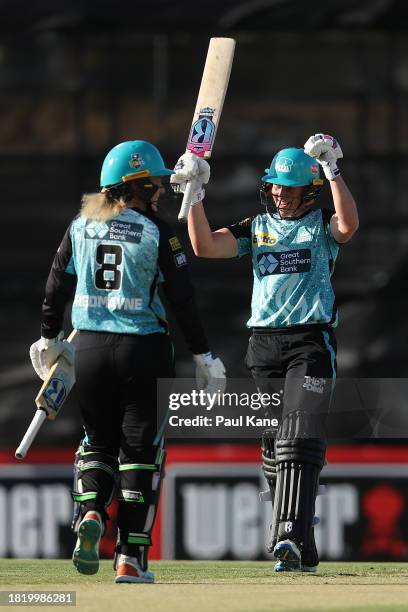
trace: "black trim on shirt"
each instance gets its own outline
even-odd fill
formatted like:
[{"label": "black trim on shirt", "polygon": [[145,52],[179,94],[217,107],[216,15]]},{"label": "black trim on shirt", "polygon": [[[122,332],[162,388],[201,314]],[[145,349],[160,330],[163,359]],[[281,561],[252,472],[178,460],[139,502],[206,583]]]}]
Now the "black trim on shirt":
[{"label": "black trim on shirt", "polygon": [[187,264],[177,264],[177,254],[184,256],[181,245],[177,246],[177,241],[169,242],[177,237],[167,222],[155,217],[146,215],[158,228],[160,233],[158,264],[164,278],[163,291],[166,298],[189,347],[193,354],[199,354],[209,352],[208,342],[201,321],[196,304],[194,289],[190,277]]},{"label": "black trim on shirt", "polygon": [[41,337],[52,338],[56,337],[62,328],[65,308],[75,290],[77,279],[76,275],[70,274],[65,271],[72,256],[72,244],[70,236],[71,223],[64,235],[64,236],[55,256],[53,262],[46,284],[45,293],[45,298],[42,307]]},{"label": "black trim on shirt", "polygon": [[233,224],[226,226],[229,230],[237,240],[240,238],[247,238],[251,239],[252,235],[252,223],[256,216],[252,216]]}]

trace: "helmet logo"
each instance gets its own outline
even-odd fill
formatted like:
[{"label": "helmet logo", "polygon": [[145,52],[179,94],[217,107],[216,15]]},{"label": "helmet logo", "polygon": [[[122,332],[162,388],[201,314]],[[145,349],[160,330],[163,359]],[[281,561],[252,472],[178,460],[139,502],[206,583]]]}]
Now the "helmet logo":
[{"label": "helmet logo", "polygon": [[293,160],[289,158],[285,157],[280,157],[276,162],[275,166],[276,170],[280,172],[287,173],[291,172],[293,165]]},{"label": "helmet logo", "polygon": [[139,153],[135,153],[134,155],[133,153],[129,162],[130,167],[135,168],[139,168],[145,164],[144,160],[143,159]]}]

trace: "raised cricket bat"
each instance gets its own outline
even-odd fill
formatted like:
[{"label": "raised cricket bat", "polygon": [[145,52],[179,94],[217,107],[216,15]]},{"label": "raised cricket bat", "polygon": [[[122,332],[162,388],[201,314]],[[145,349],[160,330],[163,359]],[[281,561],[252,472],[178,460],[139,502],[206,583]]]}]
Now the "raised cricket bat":
[{"label": "raised cricket bat", "polygon": [[[54,420],[58,414],[60,409],[70,392],[75,382],[74,367],[61,355],[60,357],[52,367],[42,385],[38,394],[35,399],[37,409],[31,422],[20,444],[15,453],[15,457],[20,460],[25,457],[32,443],[43,423],[47,419]],[[78,330],[73,330],[68,338],[68,342],[72,342]]]},{"label": "raised cricket bat", "polygon": [[[211,38],[210,41],[195,110],[186,149],[199,156],[207,159],[211,157],[218,126],[228,85],[235,49],[235,40],[231,38]],[[186,224],[191,201],[191,182],[188,182],[184,194],[183,200],[178,218],[179,222]]]}]

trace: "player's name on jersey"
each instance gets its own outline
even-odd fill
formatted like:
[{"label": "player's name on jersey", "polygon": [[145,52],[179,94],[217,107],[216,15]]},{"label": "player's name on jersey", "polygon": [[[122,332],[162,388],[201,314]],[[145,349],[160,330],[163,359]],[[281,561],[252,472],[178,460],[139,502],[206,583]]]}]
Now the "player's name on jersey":
[{"label": "player's name on jersey", "polygon": [[136,223],[132,223],[114,220],[107,223],[88,221],[86,225],[85,237],[92,239],[99,239],[138,243],[141,241],[143,230],[143,225]]},{"label": "player's name on jersey", "polygon": [[310,249],[300,249],[295,251],[271,252],[261,252],[257,257],[259,270],[261,275],[262,276],[281,274],[307,272],[311,267],[311,253]]},{"label": "player's name on jersey", "polygon": [[74,306],[81,308],[107,308],[110,310],[121,310],[138,311],[143,309],[143,300],[140,298],[127,298],[120,296],[107,296],[85,295],[76,295],[74,301]]}]

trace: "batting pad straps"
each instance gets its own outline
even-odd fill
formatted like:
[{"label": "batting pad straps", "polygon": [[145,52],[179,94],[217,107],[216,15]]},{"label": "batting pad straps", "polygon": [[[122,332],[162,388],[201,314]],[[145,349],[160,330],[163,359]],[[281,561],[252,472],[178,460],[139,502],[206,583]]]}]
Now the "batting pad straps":
[{"label": "batting pad straps", "polygon": [[292,461],[311,464],[317,466],[320,470],[324,466],[325,460],[326,444],[324,439],[318,439],[309,438],[305,439],[284,440],[280,439],[276,440],[275,448],[276,458],[276,464],[285,461]]},{"label": "batting pad straps", "polygon": [[[313,412],[304,410],[296,410],[284,415],[276,437],[280,439],[288,440],[308,438],[324,438],[326,434],[326,423],[331,394],[326,392],[320,400],[320,404]],[[328,385],[327,390],[332,389]]]},{"label": "batting pad straps", "polygon": [[130,544],[135,544],[141,546],[150,546],[152,542],[150,536],[143,533],[130,533],[128,534],[127,543]]},{"label": "batting pad straps", "polygon": [[118,467],[120,472],[124,471],[137,470],[152,471],[156,471],[160,468],[155,464],[149,464],[134,463],[130,464],[122,464]]},{"label": "batting pad straps", "polygon": [[117,551],[126,554],[139,556],[145,554],[143,547],[151,546],[151,535],[158,505],[161,481],[165,458],[165,450],[159,446],[151,456],[157,461],[153,463],[130,462],[121,464],[119,468],[120,482],[118,519],[119,531],[119,539]]},{"label": "batting pad straps", "polygon": [[98,493],[94,491],[90,491],[85,493],[81,493],[73,491],[71,493],[73,501],[79,503],[91,500],[93,500],[97,499],[98,495]]},{"label": "batting pad straps", "polygon": [[108,454],[97,451],[85,450],[81,445],[77,452],[74,467],[74,483],[75,491],[71,494],[75,502],[72,527],[76,532],[80,522],[87,511],[92,510],[98,511],[105,522],[108,518],[106,509],[111,502],[118,478],[118,462],[116,458]]},{"label": "batting pad straps", "polygon": [[262,464],[264,475],[271,487],[276,483],[276,466],[274,445],[275,443],[275,433],[269,430],[263,431],[262,438],[261,446],[262,452]]}]

